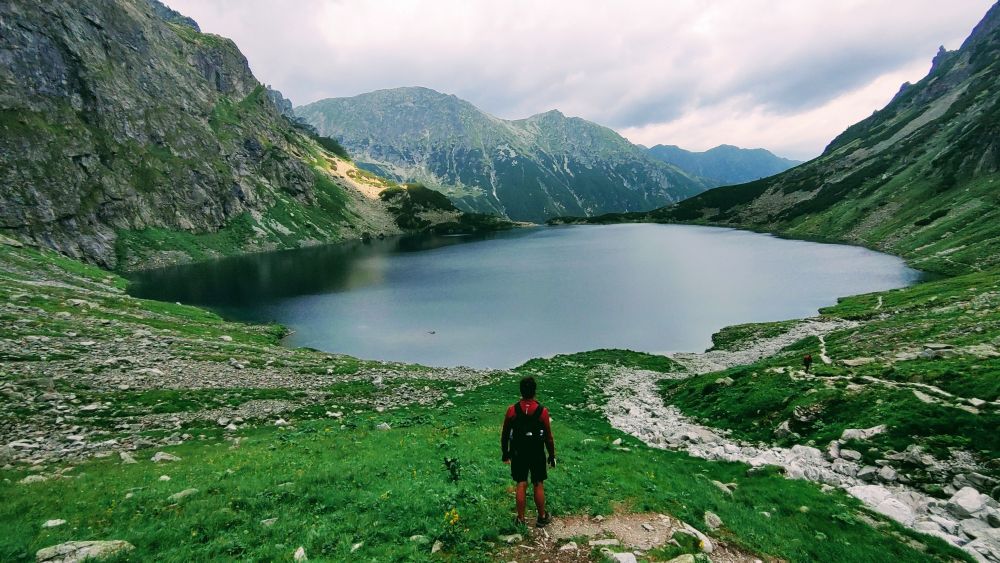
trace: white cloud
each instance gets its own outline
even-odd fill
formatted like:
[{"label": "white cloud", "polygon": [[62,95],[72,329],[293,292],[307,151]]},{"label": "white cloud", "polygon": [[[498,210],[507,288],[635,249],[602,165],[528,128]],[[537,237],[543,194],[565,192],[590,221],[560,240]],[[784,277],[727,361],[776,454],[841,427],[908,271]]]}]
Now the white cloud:
[{"label": "white cloud", "polygon": [[515,119],[553,108],[614,127],[635,142],[675,144],[696,150],[724,143],[768,148],[798,159],[816,155],[839,131],[887,102],[903,80],[917,81],[925,72],[939,44],[955,49],[990,6],[993,0],[952,0],[945,5],[933,0],[836,0],[694,0],[602,2],[506,0],[502,3],[470,0],[313,0],[290,2],[271,0],[167,0],[172,7],[195,18],[204,30],[233,38],[247,56],[259,78],[279,88],[298,105],[326,97],[353,95],[380,88],[419,85],[458,95],[492,114]]}]

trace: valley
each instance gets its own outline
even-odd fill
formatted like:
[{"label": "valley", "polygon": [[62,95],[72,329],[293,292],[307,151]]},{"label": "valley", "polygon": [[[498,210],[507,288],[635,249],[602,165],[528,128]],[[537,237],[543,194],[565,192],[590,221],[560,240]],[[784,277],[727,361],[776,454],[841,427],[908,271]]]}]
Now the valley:
[{"label": "valley", "polygon": [[[555,110],[502,120],[461,99],[424,87],[389,88],[297,106],[258,80],[240,47],[157,0],[45,3],[15,0],[0,4],[0,493],[0,561],[276,560],[705,562],[710,561],[1000,561],[1000,249],[997,69],[1000,64],[1000,4],[994,3],[958,50],[940,49],[925,79],[904,85],[885,107],[843,131],[817,158],[798,165],[765,151],[725,146],[697,154],[663,143],[648,150],[607,127]],[[512,520],[514,486],[497,448],[503,413],[527,375],[538,379],[540,401],[550,409],[559,462],[546,484],[552,527],[532,528]],[[319,341],[266,306],[298,300],[298,314],[331,332]],[[520,339],[487,359],[491,330]],[[399,335],[377,321],[407,313],[410,325]],[[348,300],[376,293],[345,308],[324,306],[318,298]]]}]

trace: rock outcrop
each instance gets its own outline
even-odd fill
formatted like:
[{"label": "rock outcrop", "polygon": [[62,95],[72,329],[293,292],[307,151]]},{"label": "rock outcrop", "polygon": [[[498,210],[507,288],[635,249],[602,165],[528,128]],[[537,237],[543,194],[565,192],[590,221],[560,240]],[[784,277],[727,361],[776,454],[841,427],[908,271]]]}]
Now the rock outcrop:
[{"label": "rock outcrop", "polygon": [[[361,237],[361,231],[398,232],[380,202],[360,196],[330,175],[330,161],[337,160],[308,133],[283,117],[232,40],[198,32],[197,24],[153,0],[121,0],[54,3],[14,0],[0,4],[0,151],[0,182],[5,187],[0,211],[0,233],[109,267],[138,265],[146,253],[159,252],[163,261],[191,260],[190,244],[177,244],[177,235],[219,235],[205,247],[206,254],[223,254]],[[189,255],[169,255],[180,247]]]}]

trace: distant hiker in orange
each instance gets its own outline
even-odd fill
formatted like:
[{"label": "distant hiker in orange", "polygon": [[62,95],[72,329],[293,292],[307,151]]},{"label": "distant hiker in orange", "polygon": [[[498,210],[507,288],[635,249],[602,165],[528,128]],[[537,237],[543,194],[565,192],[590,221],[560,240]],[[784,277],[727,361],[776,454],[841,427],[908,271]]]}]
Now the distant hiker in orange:
[{"label": "distant hiker in orange", "polygon": [[[545,507],[544,481],[547,477],[546,460],[552,468],[556,467],[555,451],[548,410],[535,400],[537,384],[533,377],[526,377],[520,381],[521,400],[510,406],[507,410],[501,433],[502,462],[511,466],[511,476],[517,484],[516,495],[517,523],[525,524],[526,493],[529,476],[533,486],[534,500],[538,515],[536,526],[543,527],[552,521]],[[547,461],[545,454],[546,449],[549,451]]]},{"label": "distant hiker in orange", "polygon": [[806,354],[803,358],[803,363],[806,374],[810,372],[811,365],[813,360],[811,354]]}]

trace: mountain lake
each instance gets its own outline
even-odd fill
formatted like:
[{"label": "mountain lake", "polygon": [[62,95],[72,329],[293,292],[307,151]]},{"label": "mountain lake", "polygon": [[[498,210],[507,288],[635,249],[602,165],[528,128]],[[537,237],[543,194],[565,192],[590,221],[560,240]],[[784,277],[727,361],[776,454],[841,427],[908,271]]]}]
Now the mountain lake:
[{"label": "mountain lake", "polygon": [[473,237],[418,236],[316,247],[243,256],[135,273],[129,290],[135,296],[207,307],[228,319],[252,322],[279,322],[293,331],[285,344],[374,359],[419,363],[431,366],[514,367],[531,358],[603,348],[623,348],[654,353],[703,350],[711,346],[711,335],[726,325],[809,317],[838,297],[902,287],[919,281],[921,274],[896,257],[859,247],[782,239],[769,235],[723,228],[678,225],[630,224],[625,225],[537,227]]}]

